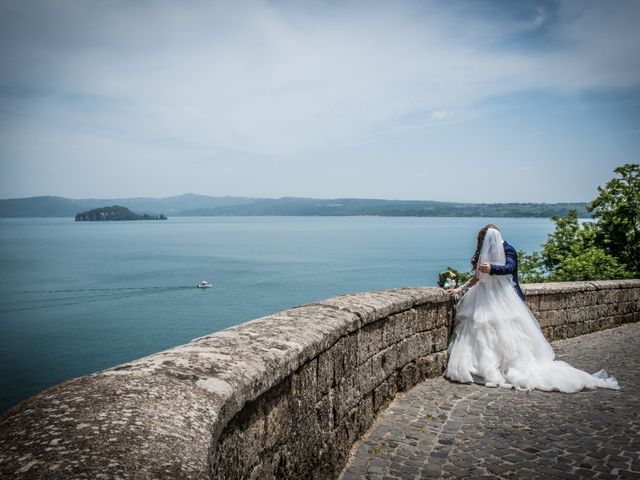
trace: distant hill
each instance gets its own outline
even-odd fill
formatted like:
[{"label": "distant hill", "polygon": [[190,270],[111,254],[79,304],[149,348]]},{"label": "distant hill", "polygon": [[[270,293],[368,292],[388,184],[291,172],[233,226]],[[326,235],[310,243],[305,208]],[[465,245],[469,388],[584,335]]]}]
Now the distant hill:
[{"label": "distant hill", "polygon": [[576,209],[581,217],[589,217],[585,203],[502,203],[484,204],[425,201],[382,200],[370,199],[355,199],[351,198],[324,200],[319,199],[286,197],[278,199],[261,199],[242,205],[231,205],[212,208],[203,208],[185,211],[178,214],[185,216],[339,216],[362,215],[379,216],[458,217],[537,217],[548,218],[554,215],[566,215],[570,209]]},{"label": "distant hill", "polygon": [[287,197],[277,199],[238,197],[213,197],[201,195],[187,194],[178,196],[162,198],[98,199],[84,199],[78,200],[61,197],[48,196],[0,200],[0,217],[74,217],[77,212],[103,207],[105,204],[120,205],[132,210],[152,214],[164,213],[171,216],[339,216],[362,215],[378,216],[461,217],[535,217],[546,218],[556,215],[564,215],[571,209],[576,209],[581,217],[589,217],[585,203],[467,203],[343,198],[339,199],[322,199]]},{"label": "distant hill", "polygon": [[175,215],[186,210],[205,208],[213,208],[231,205],[240,205],[256,201],[256,198],[236,197],[214,197],[191,194],[186,194],[178,196],[159,198],[97,199],[82,199],[78,200],[55,196],[43,196],[13,199],[0,199],[0,217],[74,217],[76,213],[109,205],[121,205],[134,211],[155,214],[163,213],[169,215]]},{"label": "distant hill", "polygon": [[76,214],[75,219],[77,221],[119,221],[142,220],[167,220],[166,216],[162,214],[156,215],[145,214],[139,215],[125,207],[114,205],[114,206],[98,208]]}]

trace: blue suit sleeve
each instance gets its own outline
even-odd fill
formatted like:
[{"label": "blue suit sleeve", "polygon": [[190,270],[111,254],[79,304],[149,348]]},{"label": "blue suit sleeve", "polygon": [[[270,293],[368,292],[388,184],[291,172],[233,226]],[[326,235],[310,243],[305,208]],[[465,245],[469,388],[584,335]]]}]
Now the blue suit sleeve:
[{"label": "blue suit sleeve", "polygon": [[517,252],[511,247],[507,247],[505,250],[505,265],[499,265],[491,264],[490,274],[494,275],[502,275],[511,274],[515,273],[517,266]]}]

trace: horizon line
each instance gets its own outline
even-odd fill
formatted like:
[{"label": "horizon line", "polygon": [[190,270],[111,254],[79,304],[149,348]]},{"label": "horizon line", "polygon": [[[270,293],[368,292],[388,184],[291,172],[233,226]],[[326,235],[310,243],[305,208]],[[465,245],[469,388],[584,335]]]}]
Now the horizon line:
[{"label": "horizon line", "polygon": [[425,202],[444,203],[467,204],[577,204],[581,203],[588,204],[592,200],[574,201],[470,201],[443,200],[423,199],[405,199],[373,197],[350,197],[346,196],[334,197],[318,197],[286,195],[277,197],[234,195],[229,194],[221,195],[215,195],[187,192],[182,194],[161,196],[124,196],[102,197],[85,197],[77,198],[58,195],[35,195],[20,197],[0,198],[0,201],[15,200],[23,200],[37,198],[60,198],[70,200],[121,200],[144,199],[160,200],[170,198],[176,198],[186,196],[195,196],[213,198],[238,198],[260,200],[304,199],[313,200],[375,200],[405,202]]}]

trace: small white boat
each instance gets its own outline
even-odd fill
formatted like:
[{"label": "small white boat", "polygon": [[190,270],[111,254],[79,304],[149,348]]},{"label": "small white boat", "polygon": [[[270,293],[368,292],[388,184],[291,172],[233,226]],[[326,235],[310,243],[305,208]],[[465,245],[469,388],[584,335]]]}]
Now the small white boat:
[{"label": "small white boat", "polygon": [[197,288],[208,288],[212,287],[212,284],[204,280],[197,285]]}]

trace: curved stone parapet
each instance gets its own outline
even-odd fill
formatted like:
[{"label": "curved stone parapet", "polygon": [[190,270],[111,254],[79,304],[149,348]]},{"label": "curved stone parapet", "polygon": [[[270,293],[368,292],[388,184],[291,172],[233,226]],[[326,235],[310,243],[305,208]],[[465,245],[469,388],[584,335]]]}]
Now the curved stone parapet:
[{"label": "curved stone parapet", "polygon": [[[368,429],[376,415],[397,394],[427,377],[441,375],[446,365],[453,306],[447,294],[439,288],[409,288],[342,296],[294,308],[193,340],[189,343],[88,376],[61,383],[13,407],[0,418],[0,478],[333,478],[340,472],[352,444]],[[593,331],[640,319],[640,280],[529,285],[524,287],[530,305],[550,339]]]}]

